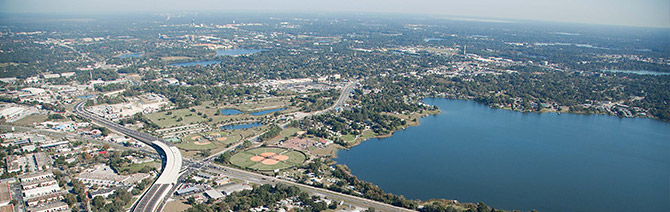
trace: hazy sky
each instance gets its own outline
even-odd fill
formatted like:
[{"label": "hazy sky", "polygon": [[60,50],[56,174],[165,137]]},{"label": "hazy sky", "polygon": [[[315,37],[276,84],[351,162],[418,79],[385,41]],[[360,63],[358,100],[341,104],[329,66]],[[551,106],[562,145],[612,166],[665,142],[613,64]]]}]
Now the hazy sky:
[{"label": "hazy sky", "polygon": [[306,12],[370,12],[393,13],[428,14],[497,18],[505,18],[602,24],[670,27],[670,0],[459,0],[308,0],[0,0],[0,13],[86,13],[133,12],[186,11],[262,11],[285,12],[297,11]]}]

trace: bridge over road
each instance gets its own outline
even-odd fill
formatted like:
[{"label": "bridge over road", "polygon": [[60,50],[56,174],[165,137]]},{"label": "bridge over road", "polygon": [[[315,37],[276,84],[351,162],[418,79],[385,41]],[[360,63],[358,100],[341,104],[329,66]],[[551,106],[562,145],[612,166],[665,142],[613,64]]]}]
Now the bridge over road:
[{"label": "bridge over road", "polygon": [[109,120],[105,119],[87,111],[83,108],[85,100],[76,104],[73,111],[80,116],[89,119],[97,124],[126,135],[153,147],[161,155],[162,161],[162,170],[159,177],[132,207],[130,211],[137,212],[152,212],[156,211],[161,202],[171,195],[170,192],[177,182],[179,176],[179,172],[183,164],[181,153],[177,147],[153,136],[130,129],[124,127]]}]

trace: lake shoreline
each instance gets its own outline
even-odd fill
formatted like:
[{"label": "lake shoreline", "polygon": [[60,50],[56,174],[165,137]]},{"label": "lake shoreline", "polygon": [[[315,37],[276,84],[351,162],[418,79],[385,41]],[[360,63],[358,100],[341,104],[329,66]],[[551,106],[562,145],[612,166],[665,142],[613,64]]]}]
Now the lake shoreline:
[{"label": "lake shoreline", "polygon": [[[348,143],[348,147],[344,147],[340,146],[337,151],[346,149],[350,149],[361,144],[363,142],[368,140],[378,138],[376,139],[387,138],[392,136],[397,132],[403,130],[405,130],[410,127],[420,126],[420,119],[424,118],[425,117],[433,115],[437,115],[441,113],[441,109],[437,109],[439,110],[429,111],[427,110],[421,113],[417,114],[412,114],[410,115],[411,117],[416,119],[416,121],[412,120],[408,121],[407,124],[400,128],[390,132],[386,134],[378,135],[373,136],[365,138],[357,139],[354,140],[353,143]],[[334,152],[336,153],[332,155],[332,158],[337,158],[337,152]]]},{"label": "lake shoreline", "polygon": [[[383,164],[368,165],[375,162],[374,158],[388,158],[395,154],[399,158],[415,157],[424,158],[433,158],[432,153],[426,153],[422,156],[411,154],[412,149],[428,148],[428,152],[435,151],[436,147],[427,147],[428,143],[439,141],[445,143],[437,146],[450,145],[446,150],[450,153],[440,153],[441,156],[447,156],[446,160],[452,161],[449,169],[457,169],[461,173],[462,169],[468,167],[476,167],[480,165],[469,165],[465,167],[457,168],[462,164],[474,163],[495,168],[500,161],[513,161],[526,157],[528,153],[539,156],[540,160],[531,163],[547,164],[547,167],[558,166],[565,170],[584,169],[584,164],[599,163],[609,164],[613,160],[620,162],[600,168],[610,170],[612,165],[618,168],[607,172],[619,173],[618,177],[611,177],[620,182],[624,179],[640,177],[619,172],[629,173],[628,169],[640,170],[644,173],[652,173],[648,166],[653,165],[647,158],[658,158],[667,148],[647,148],[648,143],[656,145],[667,134],[653,135],[648,134],[642,138],[631,139],[632,134],[638,135],[642,132],[657,132],[652,134],[658,134],[659,130],[668,127],[667,122],[659,122],[653,119],[616,119],[612,116],[575,116],[571,114],[565,116],[553,115],[539,115],[548,112],[533,113],[537,115],[526,113],[513,113],[509,110],[498,110],[487,105],[471,100],[465,100],[442,98],[432,98],[431,105],[439,106],[438,118],[429,118],[428,114],[424,114],[414,122],[408,124],[388,134],[374,136],[350,146],[346,148],[348,154],[338,151],[334,160],[336,164],[344,165],[352,170],[353,175],[383,188],[385,192],[404,195],[410,197],[407,199],[418,199],[422,202],[427,202],[437,199],[457,199],[467,202],[473,202],[482,201],[498,208],[529,210],[535,208],[550,211],[585,211],[590,207],[610,201],[606,198],[589,197],[594,199],[593,203],[578,205],[566,203],[555,205],[542,203],[536,199],[547,199],[538,196],[523,201],[511,201],[505,198],[492,198],[488,191],[474,197],[462,194],[457,190],[463,188],[476,190],[481,189],[479,185],[456,184],[456,187],[430,186],[436,194],[425,194],[416,196],[416,192],[403,192],[399,183],[391,183],[386,177],[382,178],[374,173],[384,173],[385,177],[390,174],[399,180],[398,174],[402,175],[406,172],[415,175],[420,173],[405,165],[396,164],[395,160],[388,161]],[[556,193],[552,191],[544,192],[536,191],[538,187],[549,187],[556,186],[554,182],[536,185],[523,181],[516,182],[529,176],[519,178],[504,176],[509,182],[495,186],[513,186],[506,189],[493,189],[494,192],[504,193],[509,192],[514,193],[524,191],[541,195],[556,195],[560,198],[570,199],[574,197],[563,196],[562,192]],[[568,152],[562,154],[574,154],[578,152],[589,151],[606,152],[632,151],[628,154],[642,154],[637,151],[650,151],[644,158],[634,157],[626,154],[613,156],[612,154],[598,154],[598,158],[588,158],[588,163],[582,162],[571,162],[572,165],[566,167],[563,163],[561,157],[555,157],[555,153],[551,154],[537,153],[547,151]],[[495,159],[490,162],[468,159],[471,154],[467,154],[469,147],[465,148],[459,147],[459,145],[482,145],[478,138],[482,137],[495,143],[483,146],[489,155],[508,155],[500,159]],[[599,179],[601,173],[586,169],[582,171],[570,171],[560,172],[559,176],[566,174],[570,180],[576,172],[581,177],[569,181],[567,188],[577,186],[581,181]],[[634,191],[641,189],[642,195],[653,194],[659,190],[646,186],[642,188],[628,185],[632,183],[622,183],[622,188]],[[530,176],[539,175],[531,178],[543,182],[549,178],[542,173],[552,173],[556,170],[538,171],[533,168]],[[486,130],[491,127],[498,128],[497,131],[508,134],[508,137],[502,137],[503,141]],[[594,182],[588,185],[596,190],[609,191],[601,182]],[[533,127],[545,130],[535,130],[528,135],[520,134],[514,129],[524,129]],[[459,175],[455,176],[449,172],[440,172],[450,181],[459,182],[451,177],[459,179]],[[432,132],[444,132],[451,135],[447,138],[440,138],[436,139]],[[620,198],[625,194],[612,191],[608,196],[615,199]],[[644,142],[642,146],[637,145],[632,147],[625,145],[634,139],[637,143]],[[607,206],[616,211],[630,207],[619,205],[617,206]],[[525,164],[518,167],[512,165],[509,170],[522,169],[528,169]],[[464,158],[452,160],[448,158],[465,153]],[[453,135],[466,132],[467,139],[461,138]],[[407,169],[402,174],[392,171],[398,168]],[[446,121],[453,124],[446,126],[434,124]],[[428,125],[406,131],[410,126],[419,126],[427,124]],[[586,136],[577,136],[575,131],[585,132]],[[593,136],[608,137],[592,141]],[[644,176],[658,178],[658,174],[648,174]],[[482,124],[468,127],[468,123],[473,122]],[[608,146],[603,146],[603,142],[615,142]],[[581,161],[583,157],[578,159],[570,158],[569,161]],[[473,110],[480,114],[471,118]],[[535,151],[527,152],[529,148],[540,148]],[[386,139],[382,141],[372,140],[370,138]],[[659,207],[659,204],[645,204],[655,207]],[[416,132],[423,132],[423,137],[418,136]],[[441,192],[448,188],[449,195]],[[467,133],[473,130],[483,133]],[[545,132],[549,133],[546,137],[540,134]],[[622,164],[628,164],[624,168],[618,166]],[[556,150],[555,145],[564,147]],[[405,132],[397,134],[401,128]],[[660,159],[663,163],[667,163],[666,159]],[[574,121],[584,123],[575,125]],[[524,173],[524,171],[516,171],[515,173]],[[633,131],[628,130],[635,125]],[[510,138],[509,133],[516,136]],[[441,147],[437,147],[437,151],[441,151]],[[667,146],[666,142],[659,145]],[[458,130],[465,126],[465,130]],[[415,187],[410,181],[405,184],[411,184]],[[645,183],[658,183],[654,181]],[[644,127],[648,125],[653,128]],[[592,130],[581,130],[583,128]],[[584,143],[585,139],[590,141]],[[512,182],[521,184],[510,184]],[[518,125],[523,127],[514,127]],[[398,167],[393,168],[387,166]]]}]

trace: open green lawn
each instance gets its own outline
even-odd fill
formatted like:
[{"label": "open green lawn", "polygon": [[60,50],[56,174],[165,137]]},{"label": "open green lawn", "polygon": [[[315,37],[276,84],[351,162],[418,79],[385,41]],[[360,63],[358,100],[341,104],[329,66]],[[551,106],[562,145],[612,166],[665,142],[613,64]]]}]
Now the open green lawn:
[{"label": "open green lawn", "polygon": [[271,171],[277,169],[284,169],[289,168],[295,166],[287,163],[279,162],[279,163],[271,165],[266,165],[261,163],[257,163],[249,167],[252,169],[263,171]]},{"label": "open green lawn", "polygon": [[160,170],[161,166],[161,163],[157,161],[151,161],[153,162],[137,163],[139,164],[132,163],[128,163],[123,165],[118,171],[121,173],[136,173],[140,170],[146,166],[153,167],[157,169],[158,170]]},{"label": "open green lawn", "polygon": [[367,139],[373,137],[377,135],[374,131],[370,130],[365,130],[367,131],[363,131],[361,136],[358,137],[361,138],[361,137],[365,139]]},{"label": "open green lawn", "polygon": [[[182,142],[175,145],[178,147],[188,151],[197,150],[202,150],[211,149],[214,151],[219,151],[225,148],[229,145],[240,141],[241,137],[240,133],[242,133],[241,131],[232,133],[228,132],[213,131],[211,132],[201,133],[197,133],[188,135],[181,138]],[[208,140],[204,135],[210,135],[212,138],[212,140]],[[196,144],[196,142],[205,143],[210,143],[203,145]],[[220,140],[216,138],[226,137],[226,140]],[[201,137],[195,141],[194,139],[195,137]],[[215,136],[216,134],[221,136]]]},{"label": "open green lawn", "polygon": [[[213,102],[204,102],[203,104],[186,109],[181,109],[171,110],[167,112],[159,112],[146,115],[150,120],[162,128],[167,128],[186,125],[204,121],[208,121],[210,123],[215,123],[241,120],[249,118],[251,119],[258,118],[246,113],[231,115],[215,115],[220,109],[236,109],[245,112],[252,112],[270,109],[283,108],[292,111],[297,109],[288,107],[290,98],[288,97],[282,97],[280,98],[272,98],[252,101],[248,101],[238,104],[226,104],[214,105]],[[191,112],[191,109],[195,109],[195,112]],[[207,118],[203,118],[204,114]],[[201,115],[196,114],[201,112]],[[181,118],[181,121],[176,121]],[[211,118],[211,121],[207,120]]]},{"label": "open green lawn", "polygon": [[279,135],[271,139],[266,141],[265,143],[272,145],[276,145],[279,141],[285,138],[293,138],[296,133],[297,132],[301,130],[299,128],[289,127],[282,130]]},{"label": "open green lawn", "polygon": [[270,152],[279,153],[286,151],[286,150],[281,148],[267,147],[262,147],[258,148],[252,149],[245,151],[256,155],[266,152]]},{"label": "open green lawn", "polygon": [[280,132],[279,138],[282,139],[285,137],[290,137],[296,134],[296,132],[300,131],[300,129],[292,127],[288,127],[290,128],[286,128]]},{"label": "open green lawn", "polygon": [[27,125],[32,125],[33,123],[37,123],[46,121],[47,117],[47,115],[29,115],[13,123],[13,124],[18,125],[26,126]]},{"label": "open green lawn", "polygon": [[289,159],[285,161],[284,162],[288,164],[295,165],[299,165],[303,163],[307,158],[306,157],[303,153],[295,151],[289,151],[281,154],[289,156]]},{"label": "open green lawn", "polygon": [[346,142],[350,142],[354,140],[355,138],[355,136],[350,134],[346,135],[339,137]]},{"label": "open green lawn", "polygon": [[225,140],[221,140],[214,137],[213,142],[226,146],[230,144],[238,142],[241,138],[241,136],[239,133],[221,132],[208,132],[210,133],[205,133],[207,134],[216,133],[221,135],[222,137],[219,138],[225,138]]},{"label": "open green lawn", "polygon": [[[182,143],[178,144],[175,144],[177,147],[186,151],[182,151],[183,156],[190,157],[202,157],[198,154],[204,150],[208,150],[212,153],[218,152],[228,147],[232,144],[237,143],[241,141],[243,137],[248,138],[263,132],[266,130],[266,127],[256,127],[258,128],[243,129],[239,130],[227,131],[215,131],[203,133],[197,133],[188,135],[181,138]],[[219,141],[214,138],[213,141],[210,141],[203,136],[213,132],[216,133],[222,133],[220,134],[227,138],[223,141]],[[200,145],[196,145],[191,138],[195,136],[202,136],[199,142],[210,142],[212,144]]]},{"label": "open green lawn", "polygon": [[[183,142],[175,145],[179,148],[181,148],[187,150],[200,150],[213,149],[217,147],[217,145],[211,142],[205,145],[198,145],[192,142],[186,143],[187,142]],[[210,141],[204,140],[200,142],[208,142]]]},{"label": "open green lawn", "polygon": [[[292,167],[298,165],[302,164],[307,158],[303,153],[293,150],[289,150],[280,148],[268,147],[261,147],[241,152],[236,154],[231,157],[230,162],[235,165],[242,167],[247,168],[264,171],[271,171],[277,169],[284,169]],[[259,162],[255,162],[250,160],[251,157],[265,152],[273,152],[289,156],[289,158],[285,161],[281,161],[277,164],[269,165],[263,164]]]},{"label": "open green lawn", "polygon": [[[197,115],[197,112],[192,112],[188,109],[180,109],[176,110],[172,110],[168,112],[161,112],[149,114],[147,116],[151,121],[155,123],[162,128],[166,128],[185,125],[192,124],[202,121],[206,121],[206,119],[201,116]],[[181,121],[177,121],[181,118]]]},{"label": "open green lawn", "polygon": [[269,98],[261,100],[256,100],[246,101],[240,104],[236,104],[231,106],[235,106],[236,109],[247,112],[255,112],[263,110],[280,108],[287,107],[290,103],[289,104],[290,98],[288,97],[279,97],[277,98]]},{"label": "open green lawn", "polygon": [[191,139],[195,137],[200,137],[199,141],[202,141],[207,140],[199,133],[193,133],[195,134],[190,134],[181,138],[181,142],[188,143],[196,141],[196,139]]},{"label": "open green lawn", "polygon": [[251,157],[256,155],[248,152],[241,152],[234,155],[230,158],[230,163],[231,163],[240,167],[250,167],[255,164],[258,162],[251,161],[250,158]]},{"label": "open green lawn", "polygon": [[[187,150],[200,150],[213,149],[217,147],[217,142],[212,142],[206,139],[203,134],[197,133],[193,134],[191,134],[183,137],[181,143],[175,145],[179,148],[181,148]],[[199,137],[199,139],[192,139],[196,137]],[[200,144],[196,144],[196,142],[202,143]]]}]

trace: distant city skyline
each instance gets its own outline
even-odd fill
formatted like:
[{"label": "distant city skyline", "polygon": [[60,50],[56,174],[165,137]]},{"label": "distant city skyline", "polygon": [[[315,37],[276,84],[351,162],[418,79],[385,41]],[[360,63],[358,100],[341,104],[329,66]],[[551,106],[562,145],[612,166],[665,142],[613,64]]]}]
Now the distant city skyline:
[{"label": "distant city skyline", "polygon": [[361,12],[418,14],[475,17],[503,19],[516,19],[576,23],[638,26],[661,27],[670,27],[670,0],[561,0],[475,0],[465,1],[443,0],[416,0],[412,1],[390,0],[342,0],[336,1],[314,0],[259,0],[251,1],[209,0],[99,0],[0,0],[0,14],[19,14],[24,13],[87,14],[129,12],[158,12],[205,11],[210,12],[223,11],[298,12]]}]

